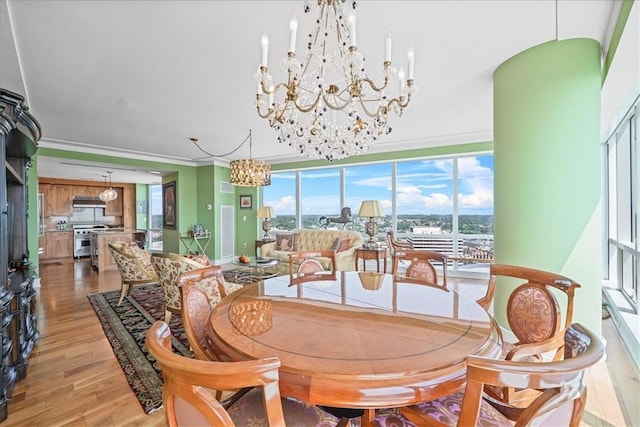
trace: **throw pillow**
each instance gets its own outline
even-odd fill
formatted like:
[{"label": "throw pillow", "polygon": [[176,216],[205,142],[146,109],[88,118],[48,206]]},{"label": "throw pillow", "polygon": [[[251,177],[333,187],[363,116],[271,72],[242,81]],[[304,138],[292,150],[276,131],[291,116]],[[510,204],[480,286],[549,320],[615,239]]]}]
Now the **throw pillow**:
[{"label": "throw pillow", "polygon": [[340,245],[337,251],[338,252],[344,251],[348,250],[351,246],[351,239],[345,238],[341,238]]},{"label": "throw pillow", "polygon": [[336,238],[331,248],[332,251],[337,252],[338,252],[339,249],[341,245],[341,240],[343,240],[339,237],[337,238]]},{"label": "throw pillow", "polygon": [[276,233],[276,250],[285,251],[293,251],[292,239],[293,233]]},{"label": "throw pillow", "polygon": [[291,251],[295,251],[294,252],[299,250],[298,246],[299,240],[299,233],[294,233],[292,234],[291,247]]}]

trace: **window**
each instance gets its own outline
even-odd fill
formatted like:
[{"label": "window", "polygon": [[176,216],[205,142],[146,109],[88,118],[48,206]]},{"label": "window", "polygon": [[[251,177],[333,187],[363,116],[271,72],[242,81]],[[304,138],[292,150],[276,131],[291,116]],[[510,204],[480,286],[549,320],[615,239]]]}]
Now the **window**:
[{"label": "window", "polygon": [[364,224],[369,218],[359,218],[358,214],[362,201],[367,200],[376,200],[380,201],[385,217],[376,219],[379,226],[378,240],[385,240],[385,231],[392,228],[392,172],[390,163],[384,164],[374,164],[359,166],[350,166],[344,168],[345,174],[345,188],[344,205],[351,207],[353,223],[350,228],[364,234],[365,231]]},{"label": "window", "polygon": [[638,290],[640,271],[640,244],[638,236],[638,223],[640,196],[640,149],[638,142],[639,107],[638,103],[621,123],[606,144],[607,194],[608,259],[608,277],[638,309]]},{"label": "window", "polygon": [[[469,263],[466,258],[493,259],[493,154],[480,155],[344,166],[340,168],[312,169],[295,172],[273,172],[271,186],[262,188],[264,205],[273,206],[277,217],[271,222],[275,230],[291,230],[295,228],[320,228],[328,218],[339,218],[343,207],[351,207],[352,221],[345,227],[363,233],[366,219],[357,217],[362,200],[379,200],[385,217],[377,219],[379,226],[378,241],[385,241],[386,230],[395,230],[399,236],[409,238],[416,246],[466,259],[453,262],[452,269],[478,268],[487,272],[487,262]],[[342,228],[342,222],[329,222],[327,228]],[[298,204],[296,194],[300,195]]]},{"label": "window", "polygon": [[283,173],[275,173],[271,175],[271,185],[263,188],[263,206],[272,206],[276,218],[271,219],[271,225],[273,232],[288,230],[294,230],[297,226],[296,180],[298,175],[294,172],[287,172]]},{"label": "window", "polygon": [[299,211],[301,215],[302,229],[317,228],[323,225],[327,224],[327,228],[333,229],[342,227],[341,223],[330,222],[330,219],[335,219],[340,217],[341,210],[340,199],[340,169],[321,169],[307,170],[300,172],[300,206]]},{"label": "window", "polygon": [[152,250],[163,251],[163,230],[162,226],[163,222],[162,199],[162,185],[149,185],[149,203],[148,216],[149,214],[148,223],[150,224],[149,231],[149,248]]}]

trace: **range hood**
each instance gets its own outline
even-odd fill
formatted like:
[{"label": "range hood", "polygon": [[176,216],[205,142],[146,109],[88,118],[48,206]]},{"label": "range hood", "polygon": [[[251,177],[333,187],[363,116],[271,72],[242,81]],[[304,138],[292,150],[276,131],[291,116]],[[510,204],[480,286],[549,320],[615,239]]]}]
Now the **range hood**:
[{"label": "range hood", "polygon": [[75,208],[105,208],[106,203],[97,197],[85,196],[74,196],[72,202],[72,206]]}]

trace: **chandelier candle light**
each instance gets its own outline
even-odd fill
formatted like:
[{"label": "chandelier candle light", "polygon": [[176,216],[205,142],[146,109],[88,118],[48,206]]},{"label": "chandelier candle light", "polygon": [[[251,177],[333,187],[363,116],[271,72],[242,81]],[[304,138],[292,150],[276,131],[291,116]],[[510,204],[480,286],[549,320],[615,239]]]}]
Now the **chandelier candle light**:
[{"label": "chandelier candle light", "polygon": [[378,225],[376,222],[375,218],[379,217],[383,217],[382,209],[379,201],[375,200],[364,200],[361,204],[358,216],[363,217],[369,217],[369,221],[365,223],[365,231],[368,236],[369,234],[369,240],[365,243],[368,245],[377,246],[377,243],[374,239],[378,232]]},{"label": "chandelier candle light", "polygon": [[[289,52],[281,62],[281,68],[289,74],[286,83],[275,84],[267,66],[269,41],[266,33],[262,37],[262,60],[256,76],[257,83],[256,104],[258,115],[268,120],[270,125],[279,133],[277,141],[287,144],[310,158],[323,158],[330,161],[364,153],[382,135],[392,131],[388,123],[388,114],[391,109],[400,116],[416,91],[413,81],[415,55],[413,49],[409,48],[406,81],[404,70],[397,71],[391,64],[391,34],[387,31],[385,42],[385,52],[382,73],[382,83],[378,85],[366,75],[364,66],[365,58],[357,49],[356,26],[356,15],[343,16],[342,6],[347,0],[316,0],[319,13],[315,27],[309,35],[306,58],[303,63],[296,58],[296,41],[298,25],[295,15],[290,24]],[[392,96],[392,78],[397,74],[399,80],[397,97]],[[306,0],[305,14],[312,10],[312,1]],[[356,2],[352,1],[352,8],[355,13]]]},{"label": "chandelier candle light", "polygon": [[272,240],[272,238],[269,234],[270,228],[271,228],[270,223],[270,219],[276,217],[272,208],[268,206],[262,206],[258,211],[256,215],[259,218],[263,218],[262,229],[264,232],[263,240],[266,241]]}]

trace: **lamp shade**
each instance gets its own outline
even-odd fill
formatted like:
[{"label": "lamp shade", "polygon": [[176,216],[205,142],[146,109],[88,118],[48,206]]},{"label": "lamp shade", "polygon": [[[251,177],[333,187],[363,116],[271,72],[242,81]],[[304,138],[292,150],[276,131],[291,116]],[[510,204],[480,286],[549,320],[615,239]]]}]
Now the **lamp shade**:
[{"label": "lamp shade", "polygon": [[269,206],[263,206],[261,207],[260,207],[256,215],[257,218],[274,218],[276,217],[274,213],[272,208]]},{"label": "lamp shade", "polygon": [[270,173],[270,164],[266,161],[251,159],[245,159],[241,160],[235,160],[230,162],[230,183],[237,186],[256,187],[267,186],[271,184]]},{"label": "lamp shade", "polygon": [[382,209],[379,201],[375,200],[364,200],[361,204],[358,216],[363,217],[380,217],[384,216],[382,212]]}]

